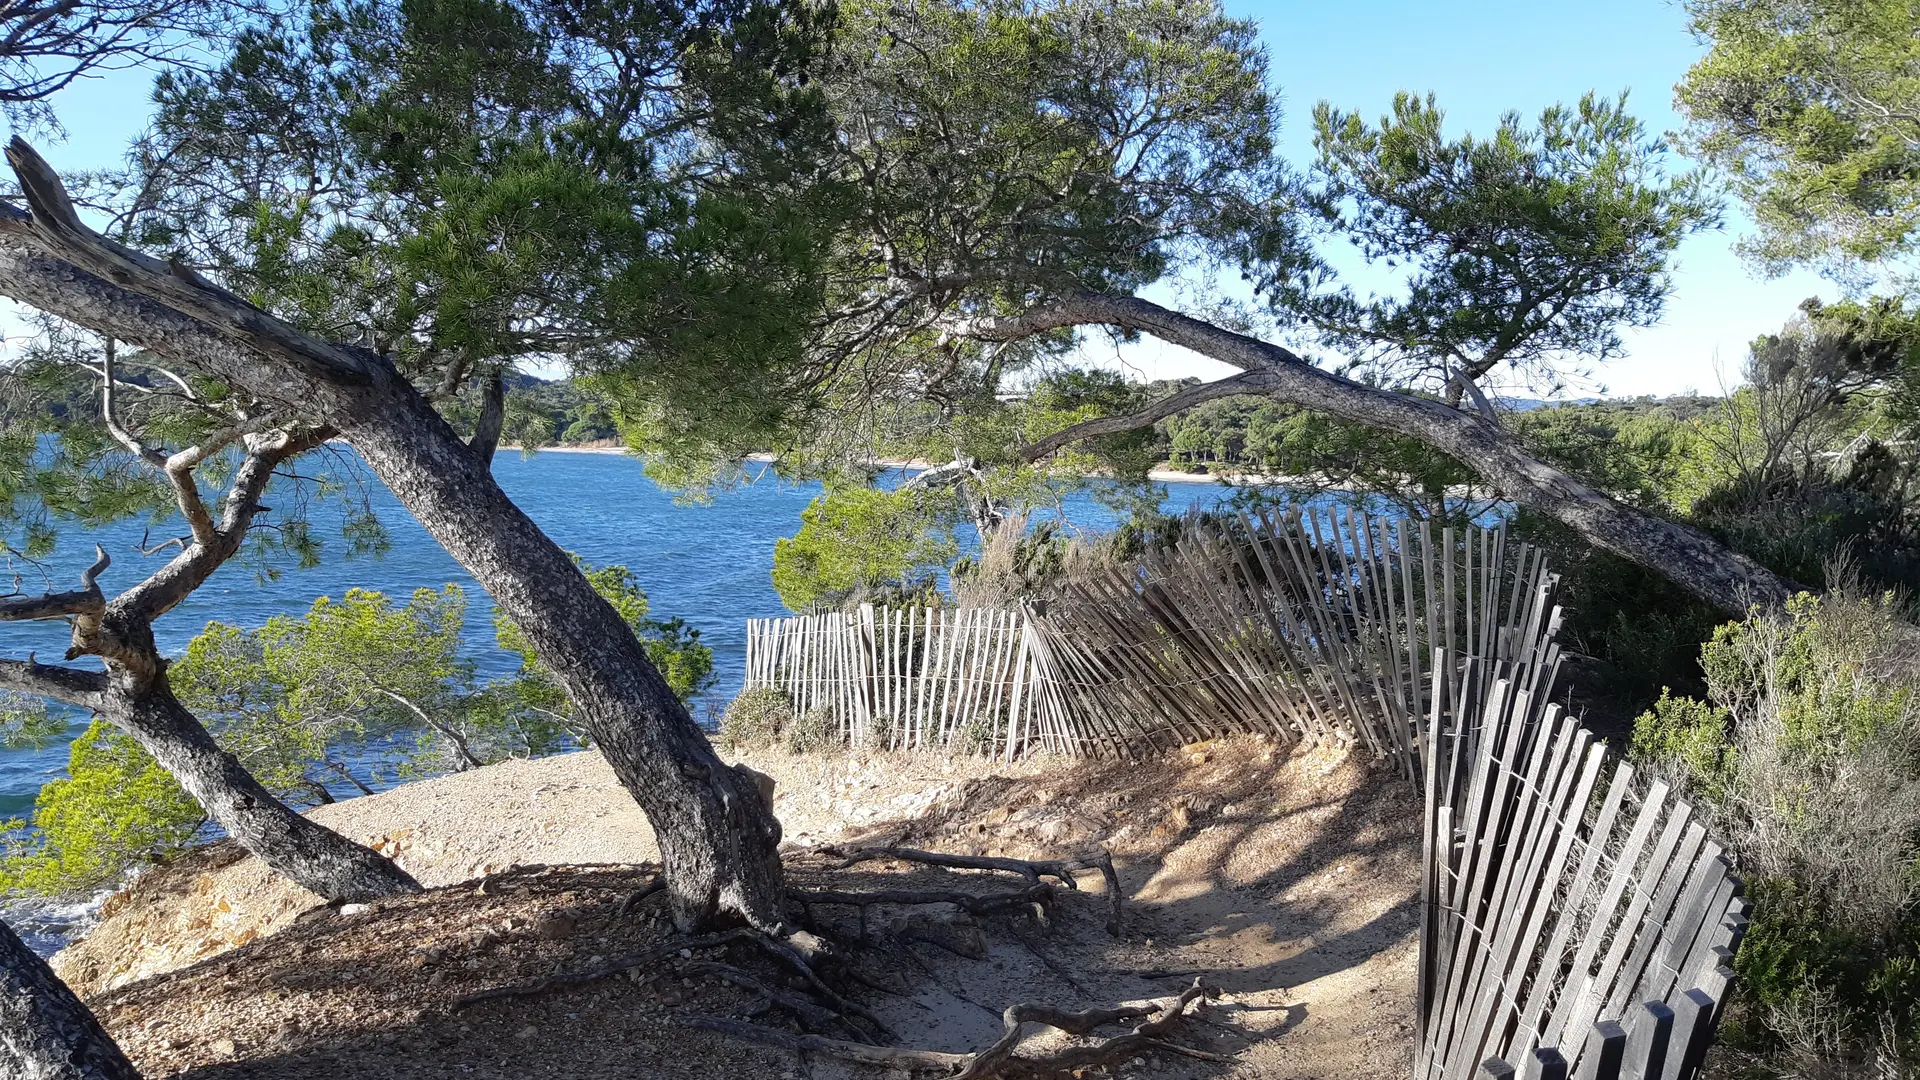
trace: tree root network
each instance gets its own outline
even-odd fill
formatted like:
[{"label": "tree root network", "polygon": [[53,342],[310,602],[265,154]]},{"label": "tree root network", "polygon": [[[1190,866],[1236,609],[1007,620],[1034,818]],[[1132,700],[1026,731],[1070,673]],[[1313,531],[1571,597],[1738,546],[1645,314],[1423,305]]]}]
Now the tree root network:
[{"label": "tree root network", "polygon": [[[796,1033],[735,1018],[704,1015],[682,1016],[679,1023],[766,1045],[914,1072],[943,1074],[953,1080],[1050,1076],[1095,1066],[1118,1064],[1144,1052],[1157,1051],[1212,1061],[1225,1060],[1216,1054],[1168,1041],[1167,1035],[1195,1002],[1217,997],[1219,990],[1199,978],[1177,997],[1157,1003],[1072,1012],[1044,1003],[1017,1003],[1002,1011],[1003,1035],[992,1044],[969,1055],[881,1044],[894,1037],[877,1015],[836,991],[821,973],[893,992],[857,970],[809,928],[780,937],[752,927],[680,939],[583,970],[471,994],[452,1003],[455,1011],[496,1000],[524,998],[631,974],[678,958],[682,975],[718,979],[758,999],[748,1015],[759,1016],[774,1008],[791,1015],[806,1032]],[[893,846],[820,849],[834,870],[887,859],[947,869],[1017,874],[1024,882],[1017,888],[982,893],[955,889],[790,889],[806,926],[813,927],[812,909],[819,906],[853,907],[861,913],[861,943],[866,942],[866,913],[870,907],[948,905],[977,917],[1029,910],[1044,924],[1058,884],[1077,891],[1076,871],[1099,870],[1107,887],[1106,930],[1119,934],[1124,900],[1109,853],[1073,859],[1027,860],[990,856],[955,855]],[[1017,1054],[1032,1024],[1082,1037],[1126,1021],[1140,1021],[1131,1030],[1035,1056]],[[740,944],[751,946],[791,973],[784,986],[732,964],[694,953]],[[657,881],[627,897],[618,910],[623,917],[659,890]],[[1045,961],[1049,959],[1024,934],[1020,940]]]}]

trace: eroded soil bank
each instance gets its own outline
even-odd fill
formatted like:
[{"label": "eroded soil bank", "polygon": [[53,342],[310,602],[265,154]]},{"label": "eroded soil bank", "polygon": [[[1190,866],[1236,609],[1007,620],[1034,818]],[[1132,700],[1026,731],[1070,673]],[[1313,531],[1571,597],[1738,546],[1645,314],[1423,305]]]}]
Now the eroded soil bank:
[{"label": "eroded soil bank", "polygon": [[[831,844],[896,844],[948,852],[1052,858],[1110,849],[1128,902],[1122,937],[1108,935],[1099,874],[1085,874],[1043,924],[1023,914],[959,920],[959,940],[902,940],[859,961],[875,984],[859,996],[905,1044],[966,1053],[994,1040],[1006,1004],[1039,1000],[1070,1009],[1166,997],[1203,972],[1226,992],[1181,1039],[1234,1060],[1226,1066],[1154,1054],[1129,1071],[1172,1077],[1404,1077],[1409,1061],[1419,869],[1417,800],[1397,776],[1335,749],[1285,753],[1258,741],[1235,739],[1133,764],[1034,759],[1008,765],[910,755],[743,755],[774,779],[796,884],[809,888],[1006,888],[1007,878],[881,861],[843,870],[817,850]],[[596,754],[578,754],[476,770],[314,810],[316,819],[394,855],[428,893],[336,915],[248,859],[212,850],[150,874],[109,903],[98,929],[55,959],[148,1077],[853,1077],[889,1074],[681,1027],[686,1015],[747,1016],[758,999],[673,957],[619,977],[461,1008],[462,996],[592,969],[673,941],[669,926],[646,903],[623,917],[620,904],[651,878],[652,838],[643,819]],[[822,925],[849,938],[863,929],[851,910],[819,909]],[[756,1022],[782,1025],[777,1009]]]}]

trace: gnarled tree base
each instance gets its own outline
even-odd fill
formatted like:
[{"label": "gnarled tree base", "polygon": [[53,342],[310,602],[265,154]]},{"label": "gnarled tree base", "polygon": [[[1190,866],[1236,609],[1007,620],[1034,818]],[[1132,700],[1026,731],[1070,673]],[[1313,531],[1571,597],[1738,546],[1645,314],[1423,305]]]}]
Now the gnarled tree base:
[{"label": "gnarled tree base", "polygon": [[[451,1003],[456,1011],[499,1000],[533,997],[621,977],[649,983],[667,975],[723,982],[759,1000],[749,1014],[784,1013],[802,1030],[795,1032],[730,1018],[691,1015],[678,1022],[771,1045],[813,1051],[859,1062],[966,1077],[1051,1075],[1093,1065],[1112,1064],[1155,1049],[1215,1061],[1215,1055],[1165,1040],[1195,1002],[1218,994],[1201,981],[1166,1003],[1071,1012],[1043,1004],[1017,1004],[1003,1011],[1004,1034],[992,1045],[969,1055],[885,1045],[895,1037],[879,1017],[835,987],[858,984],[898,994],[853,963],[856,953],[908,956],[907,943],[920,941],[979,960],[986,951],[983,943],[968,944],[965,934],[981,937],[976,917],[1014,919],[1030,914],[1044,924],[1058,897],[1056,883],[1077,891],[1076,871],[1097,870],[1109,889],[1105,926],[1117,934],[1124,903],[1111,856],[1104,852],[1077,859],[1032,860],[940,853],[897,847],[820,850],[809,860],[816,875],[877,861],[899,861],[942,871],[937,887],[867,889],[789,888],[787,898],[802,929],[778,935],[749,927],[678,939],[583,970],[472,993]],[[1127,1032],[1031,1057],[1017,1055],[1029,1024],[1039,1024],[1080,1036],[1133,1019],[1141,1022]],[[859,916],[857,934],[831,928],[818,916],[821,908],[853,909]],[[664,891],[654,883],[631,894],[616,908],[623,918]],[[1012,888],[977,889],[982,876],[963,871],[1014,874],[1023,880]],[[906,916],[876,921],[875,909],[904,909]],[[747,968],[754,955],[772,963],[758,972]],[[1015,932],[1028,949],[1036,948],[1027,937]],[[957,932],[939,933],[949,920]]]}]

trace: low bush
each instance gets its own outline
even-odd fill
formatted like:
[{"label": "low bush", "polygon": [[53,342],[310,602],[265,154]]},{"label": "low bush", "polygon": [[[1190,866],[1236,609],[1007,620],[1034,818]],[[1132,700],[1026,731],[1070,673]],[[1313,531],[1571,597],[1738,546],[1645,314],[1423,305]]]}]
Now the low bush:
[{"label": "low bush", "polygon": [[1905,621],[1893,598],[1863,599],[1843,589],[1820,599],[1802,593],[1778,616],[1761,615],[1721,627],[1701,650],[1707,700],[1667,695],[1637,723],[1633,753],[1657,773],[1681,785],[1711,822],[1746,879],[1755,912],[1737,960],[1743,999],[1730,1013],[1723,1040],[1768,1073],[1809,1076],[1871,1067],[1891,1076],[1920,1064],[1911,1034],[1920,1022],[1920,646],[1920,631]]},{"label": "low bush", "polygon": [[830,709],[822,706],[813,708],[793,719],[785,728],[783,742],[788,751],[796,754],[815,753],[838,748],[842,745],[838,726]]},{"label": "low bush", "polygon": [[972,718],[960,725],[953,735],[951,746],[956,751],[973,756],[989,756],[995,748],[997,732],[994,726],[977,718]]},{"label": "low bush", "polygon": [[31,828],[24,822],[11,820],[5,858],[0,860],[0,891],[55,896],[82,893],[111,885],[132,868],[166,858],[192,841],[206,819],[202,810],[132,738],[97,719],[71,746],[68,777],[45,784],[36,801]]},{"label": "low bush", "polygon": [[756,747],[776,745],[795,717],[792,702],[784,692],[769,686],[743,690],[728,706],[721,719],[718,731],[719,741],[727,747]]}]

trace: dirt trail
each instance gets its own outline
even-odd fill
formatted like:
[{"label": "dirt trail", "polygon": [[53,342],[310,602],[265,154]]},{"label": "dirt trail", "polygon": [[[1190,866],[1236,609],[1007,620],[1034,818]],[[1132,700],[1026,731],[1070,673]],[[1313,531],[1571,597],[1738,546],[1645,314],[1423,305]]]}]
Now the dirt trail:
[{"label": "dirt trail", "polygon": [[[1130,765],[1038,759],[1006,765],[918,756],[746,754],[746,761],[773,777],[797,883],[813,888],[995,887],[1004,881],[890,862],[837,871],[810,850],[831,843],[891,843],[952,852],[1055,858],[1105,847],[1114,854],[1129,905],[1122,939],[1107,935],[1098,874],[1061,899],[1048,926],[1018,916],[959,923],[960,952],[918,942],[865,969],[895,990],[863,999],[908,1044],[964,1053],[993,1041],[1003,1006],[1023,999],[1079,1008],[1167,996],[1204,971],[1227,993],[1182,1039],[1236,1058],[1228,1068],[1179,1058],[1140,1061],[1147,1075],[1275,1080],[1405,1076],[1409,1057],[1419,865],[1417,803],[1399,778],[1330,749],[1286,756],[1257,741],[1231,741]],[[651,876],[635,865],[654,856],[644,821],[596,754],[494,766],[316,810],[313,815],[352,837],[384,846],[431,891],[358,913],[332,915],[249,860],[207,856],[149,875],[112,903],[96,933],[55,960],[149,1077],[735,1077],[884,1077],[677,1026],[676,1016],[748,1012],[755,998],[668,960],[625,977],[457,1010],[450,1004],[464,994],[596,967],[672,940],[657,912],[620,918],[618,904]],[[815,909],[841,935],[859,932],[850,910]]]}]

